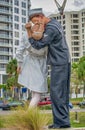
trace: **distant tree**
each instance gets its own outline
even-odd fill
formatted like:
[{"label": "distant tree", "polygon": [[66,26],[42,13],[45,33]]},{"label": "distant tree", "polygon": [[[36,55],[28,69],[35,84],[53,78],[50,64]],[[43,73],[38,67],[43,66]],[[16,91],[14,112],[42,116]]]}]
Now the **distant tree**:
[{"label": "distant tree", "polygon": [[75,82],[75,84],[77,84],[77,88],[76,89],[79,90],[77,89],[78,87],[78,86],[80,83],[83,84],[84,88],[83,86],[83,98],[85,98],[85,56],[84,56],[82,57],[81,57],[77,63],[73,63],[72,65],[73,73],[73,78]]},{"label": "distant tree", "polygon": [[81,82],[81,84],[82,82],[84,86],[83,89],[83,98],[85,98],[85,56],[84,56],[80,58],[78,66],[78,77]]},{"label": "distant tree", "polygon": [[2,88],[6,90],[7,88],[6,84],[0,84],[0,89],[2,89]]},{"label": "distant tree", "polygon": [[[13,60],[9,61],[8,65],[7,63],[6,71],[8,75],[8,78],[6,82],[7,86],[7,87],[11,89],[11,88],[18,87],[20,90],[21,85],[19,84],[18,83],[18,75],[16,69],[17,71],[17,60],[15,59],[11,59]],[[13,93],[14,93],[14,92],[13,91]]]},{"label": "distant tree", "polygon": [[7,72],[8,76],[17,75],[16,68],[17,70],[17,60],[16,59],[12,59],[12,60],[8,62],[6,69],[6,74]]},{"label": "distant tree", "polygon": [[71,86],[73,86],[75,90],[76,98],[78,97],[78,89],[80,82],[78,76],[78,63],[73,63],[72,65],[72,69],[71,80],[71,84],[74,84]]}]

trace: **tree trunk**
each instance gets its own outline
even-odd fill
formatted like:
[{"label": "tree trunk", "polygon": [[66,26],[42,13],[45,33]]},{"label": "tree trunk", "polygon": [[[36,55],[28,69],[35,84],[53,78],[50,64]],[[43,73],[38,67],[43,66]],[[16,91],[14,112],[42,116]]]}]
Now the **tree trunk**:
[{"label": "tree trunk", "polygon": [[76,86],[75,93],[76,94],[76,98],[78,98],[78,86]]},{"label": "tree trunk", "polygon": [[83,99],[85,99],[85,81],[84,83],[83,94]]}]

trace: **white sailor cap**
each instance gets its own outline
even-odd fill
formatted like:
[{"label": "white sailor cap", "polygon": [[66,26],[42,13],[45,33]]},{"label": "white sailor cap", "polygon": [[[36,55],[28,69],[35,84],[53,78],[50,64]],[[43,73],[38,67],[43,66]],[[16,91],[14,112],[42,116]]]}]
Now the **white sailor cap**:
[{"label": "white sailor cap", "polygon": [[37,8],[29,10],[29,19],[33,17],[34,15],[43,14],[42,8]]}]

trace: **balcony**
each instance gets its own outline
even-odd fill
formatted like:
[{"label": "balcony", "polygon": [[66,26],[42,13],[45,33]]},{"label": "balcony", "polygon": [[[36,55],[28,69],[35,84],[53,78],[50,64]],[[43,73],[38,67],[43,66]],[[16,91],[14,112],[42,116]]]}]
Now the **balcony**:
[{"label": "balcony", "polygon": [[11,31],[12,31],[12,27],[8,27],[0,26],[0,30]]},{"label": "balcony", "polygon": [[1,60],[0,58],[0,63],[6,64],[10,61],[8,60],[1,59],[3,60]]},{"label": "balcony", "polygon": [[12,15],[12,11],[3,9],[0,9],[0,14],[3,14]]},{"label": "balcony", "polygon": [[0,55],[5,55],[12,56],[12,52],[4,51],[0,51]]},{"label": "balcony", "polygon": [[12,44],[10,43],[1,43],[0,41],[0,47],[9,47],[7,48],[12,47]]},{"label": "balcony", "polygon": [[10,35],[0,34],[0,38],[5,39],[12,39],[12,36]]},{"label": "balcony", "polygon": [[12,3],[6,2],[2,0],[0,0],[0,6],[3,6],[12,7]]},{"label": "balcony", "polygon": [[6,71],[6,68],[0,68],[0,71]]},{"label": "balcony", "polygon": [[3,22],[8,23],[12,23],[12,19],[5,18],[1,18],[0,21],[1,22],[2,22],[5,23]]}]

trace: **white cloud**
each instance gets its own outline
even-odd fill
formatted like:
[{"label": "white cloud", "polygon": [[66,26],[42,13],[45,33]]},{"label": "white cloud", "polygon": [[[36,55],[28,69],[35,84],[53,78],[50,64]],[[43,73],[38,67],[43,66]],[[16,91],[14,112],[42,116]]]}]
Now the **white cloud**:
[{"label": "white cloud", "polygon": [[[44,8],[42,9],[46,12],[52,12],[50,13],[55,12],[55,9],[57,13],[58,11],[56,5],[54,1],[55,0],[31,0],[31,8]],[[85,0],[67,0],[67,1],[66,5],[65,10],[78,10],[84,8],[85,8]],[[57,0],[60,5],[62,5],[63,1],[64,0]]]}]

